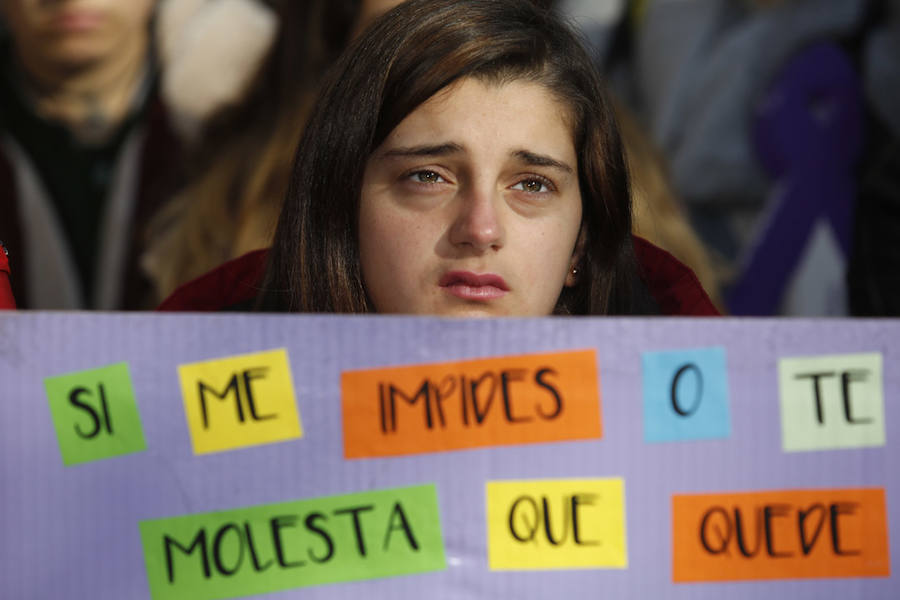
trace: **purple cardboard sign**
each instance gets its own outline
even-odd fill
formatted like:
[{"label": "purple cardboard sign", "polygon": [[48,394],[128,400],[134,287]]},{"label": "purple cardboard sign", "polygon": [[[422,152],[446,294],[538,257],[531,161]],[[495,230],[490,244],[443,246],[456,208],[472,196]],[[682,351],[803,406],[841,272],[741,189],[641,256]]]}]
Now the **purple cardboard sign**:
[{"label": "purple cardboard sign", "polygon": [[[362,581],[341,581],[238,597],[278,600],[301,597],[324,600],[501,598],[538,599],[565,596],[680,599],[788,597],[794,600],[895,598],[900,587],[900,411],[892,409],[900,391],[900,373],[890,367],[900,361],[900,321],[562,318],[487,320],[291,315],[201,315],[21,313],[0,316],[0,388],[0,596],[7,598],[54,598],[108,600],[151,598],[139,523],[203,514],[242,515],[254,507],[434,484],[447,568]],[[604,431],[600,439],[479,448],[409,456],[344,460],[340,375],[345,371],[574,350],[595,349],[601,390]],[[887,524],[884,551],[890,575],[673,583],[673,498],[769,492],[776,500],[795,490],[828,490],[836,498],[815,548],[832,548],[832,530],[841,534],[839,548],[862,548],[854,526],[862,514],[839,490],[883,489]],[[177,366],[275,349],[286,348],[298,411],[303,417],[303,437],[200,455],[193,454]],[[783,452],[778,361],[784,358],[878,353],[883,359],[885,445],[792,452]],[[47,377],[127,362],[147,450],[66,468],[62,462],[43,383]],[[642,356],[649,351],[721,347],[727,356],[731,434],[729,438],[648,443],[644,440]],[[626,568],[581,567],[490,570],[486,484],[499,481],[551,482],[578,480],[622,481],[624,513],[600,511],[603,501],[591,488],[531,493],[512,516],[500,512],[499,533],[510,516],[520,537],[537,523],[541,538],[563,540],[574,547],[607,538],[612,518],[626,518]],[[286,565],[328,554],[325,539],[307,526],[308,510],[249,522],[255,557],[243,521],[208,529],[203,554],[195,533],[179,534],[178,563],[203,573],[202,554],[217,578],[239,563],[247,570],[278,560],[277,538]],[[377,512],[359,508],[360,527],[373,529],[362,538],[382,552],[388,531],[390,548],[401,541],[411,548],[401,517],[366,520]],[[806,519],[806,529],[798,538],[795,513],[778,512],[777,501],[769,515],[775,552],[784,552],[790,540],[810,541],[819,512]],[[311,525],[331,533],[339,525],[353,541],[354,515],[323,513],[327,521],[312,517]],[[854,418],[867,418],[865,398],[854,400]],[[744,527],[756,527],[758,512],[748,504]],[[686,537],[696,541],[699,524],[686,520]],[[256,404],[261,418],[269,405],[261,397]],[[334,551],[359,552],[351,543]],[[420,527],[408,522],[418,544]],[[806,500],[795,508],[812,514]],[[757,557],[768,556],[763,542]]]}]

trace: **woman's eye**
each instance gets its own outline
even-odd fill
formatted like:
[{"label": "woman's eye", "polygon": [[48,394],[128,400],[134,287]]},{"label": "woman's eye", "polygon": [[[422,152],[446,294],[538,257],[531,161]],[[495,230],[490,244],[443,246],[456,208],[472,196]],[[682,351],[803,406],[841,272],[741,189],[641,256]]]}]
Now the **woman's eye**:
[{"label": "woman's eye", "polygon": [[531,178],[529,179],[525,179],[512,186],[512,188],[530,193],[544,193],[552,190],[549,183],[541,179]]},{"label": "woman's eye", "polygon": [[443,183],[445,182],[444,178],[436,172],[427,170],[413,172],[409,176],[412,180],[418,183],[432,184]]}]

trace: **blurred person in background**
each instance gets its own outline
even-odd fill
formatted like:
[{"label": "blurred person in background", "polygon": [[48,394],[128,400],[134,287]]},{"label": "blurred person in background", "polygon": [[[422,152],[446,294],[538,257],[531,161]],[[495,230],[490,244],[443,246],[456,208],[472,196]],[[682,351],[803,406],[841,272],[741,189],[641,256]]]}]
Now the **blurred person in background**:
[{"label": "blurred person in background", "polygon": [[900,73],[896,59],[900,50],[900,0],[559,0],[560,8],[576,19],[591,41],[596,59],[612,88],[636,116],[666,160],[672,190],[684,203],[688,216],[713,256],[717,273],[726,285],[728,308],[740,314],[825,315],[900,315],[900,252],[892,241],[900,227],[898,140],[900,136]]},{"label": "blurred person in background", "polygon": [[293,156],[322,76],[361,25],[359,18],[364,13],[362,0],[169,0],[161,5],[158,32],[164,69],[163,92],[182,134],[195,140],[190,149],[187,183],[151,224],[142,266],[154,283],[157,302],[177,286],[236,256],[269,245],[287,188]]},{"label": "blurred person in background", "polygon": [[[729,266],[733,277],[726,294],[728,309],[738,314],[841,315],[860,311],[848,301],[847,267],[857,261],[855,285],[859,306],[871,292],[883,292],[893,268],[887,268],[880,236],[862,235],[854,223],[863,202],[865,181],[885,180],[866,176],[876,158],[871,146],[878,139],[890,139],[872,117],[873,108],[895,106],[881,112],[897,114],[896,95],[872,66],[873,42],[889,0],[647,0],[631,4],[629,32],[632,56],[631,94],[644,121],[669,160],[675,190],[686,202],[691,219],[705,241]],[[892,212],[882,200],[870,204],[878,232]],[[875,63],[896,74],[896,51],[891,55],[888,42],[879,46],[883,58]],[[881,265],[871,270],[851,255],[855,243],[857,253]]]},{"label": "blurred person in background", "polygon": [[134,223],[144,222],[155,209],[154,182],[170,173],[177,154],[162,108],[154,97],[155,70],[149,31],[155,0],[0,0],[0,17],[6,32],[0,32],[0,215],[0,235],[9,249],[17,297],[23,307],[49,309],[112,309],[141,307],[149,286],[136,269],[138,246]]}]

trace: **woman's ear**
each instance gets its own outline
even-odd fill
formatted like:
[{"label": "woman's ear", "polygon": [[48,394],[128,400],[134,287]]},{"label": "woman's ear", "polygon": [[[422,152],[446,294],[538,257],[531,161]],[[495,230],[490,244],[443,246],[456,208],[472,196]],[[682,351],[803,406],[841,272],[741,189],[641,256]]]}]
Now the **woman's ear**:
[{"label": "woman's ear", "polygon": [[585,249],[587,236],[585,224],[582,224],[576,242],[569,265],[569,269],[565,281],[565,287],[571,287],[575,286],[581,276],[581,264]]}]

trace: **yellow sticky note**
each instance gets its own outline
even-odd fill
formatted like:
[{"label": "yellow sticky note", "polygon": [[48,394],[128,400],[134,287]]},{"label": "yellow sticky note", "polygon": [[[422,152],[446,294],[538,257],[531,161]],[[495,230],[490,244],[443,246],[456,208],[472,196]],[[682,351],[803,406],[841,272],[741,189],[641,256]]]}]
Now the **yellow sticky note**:
[{"label": "yellow sticky note", "polygon": [[200,454],[303,437],[296,402],[286,349],[268,351],[182,365],[178,368],[186,415],[195,454]]},{"label": "yellow sticky note", "polygon": [[489,566],[493,570],[527,570],[581,568],[627,568],[627,561],[624,484],[621,478],[601,479],[566,479],[487,482],[486,495]]}]

